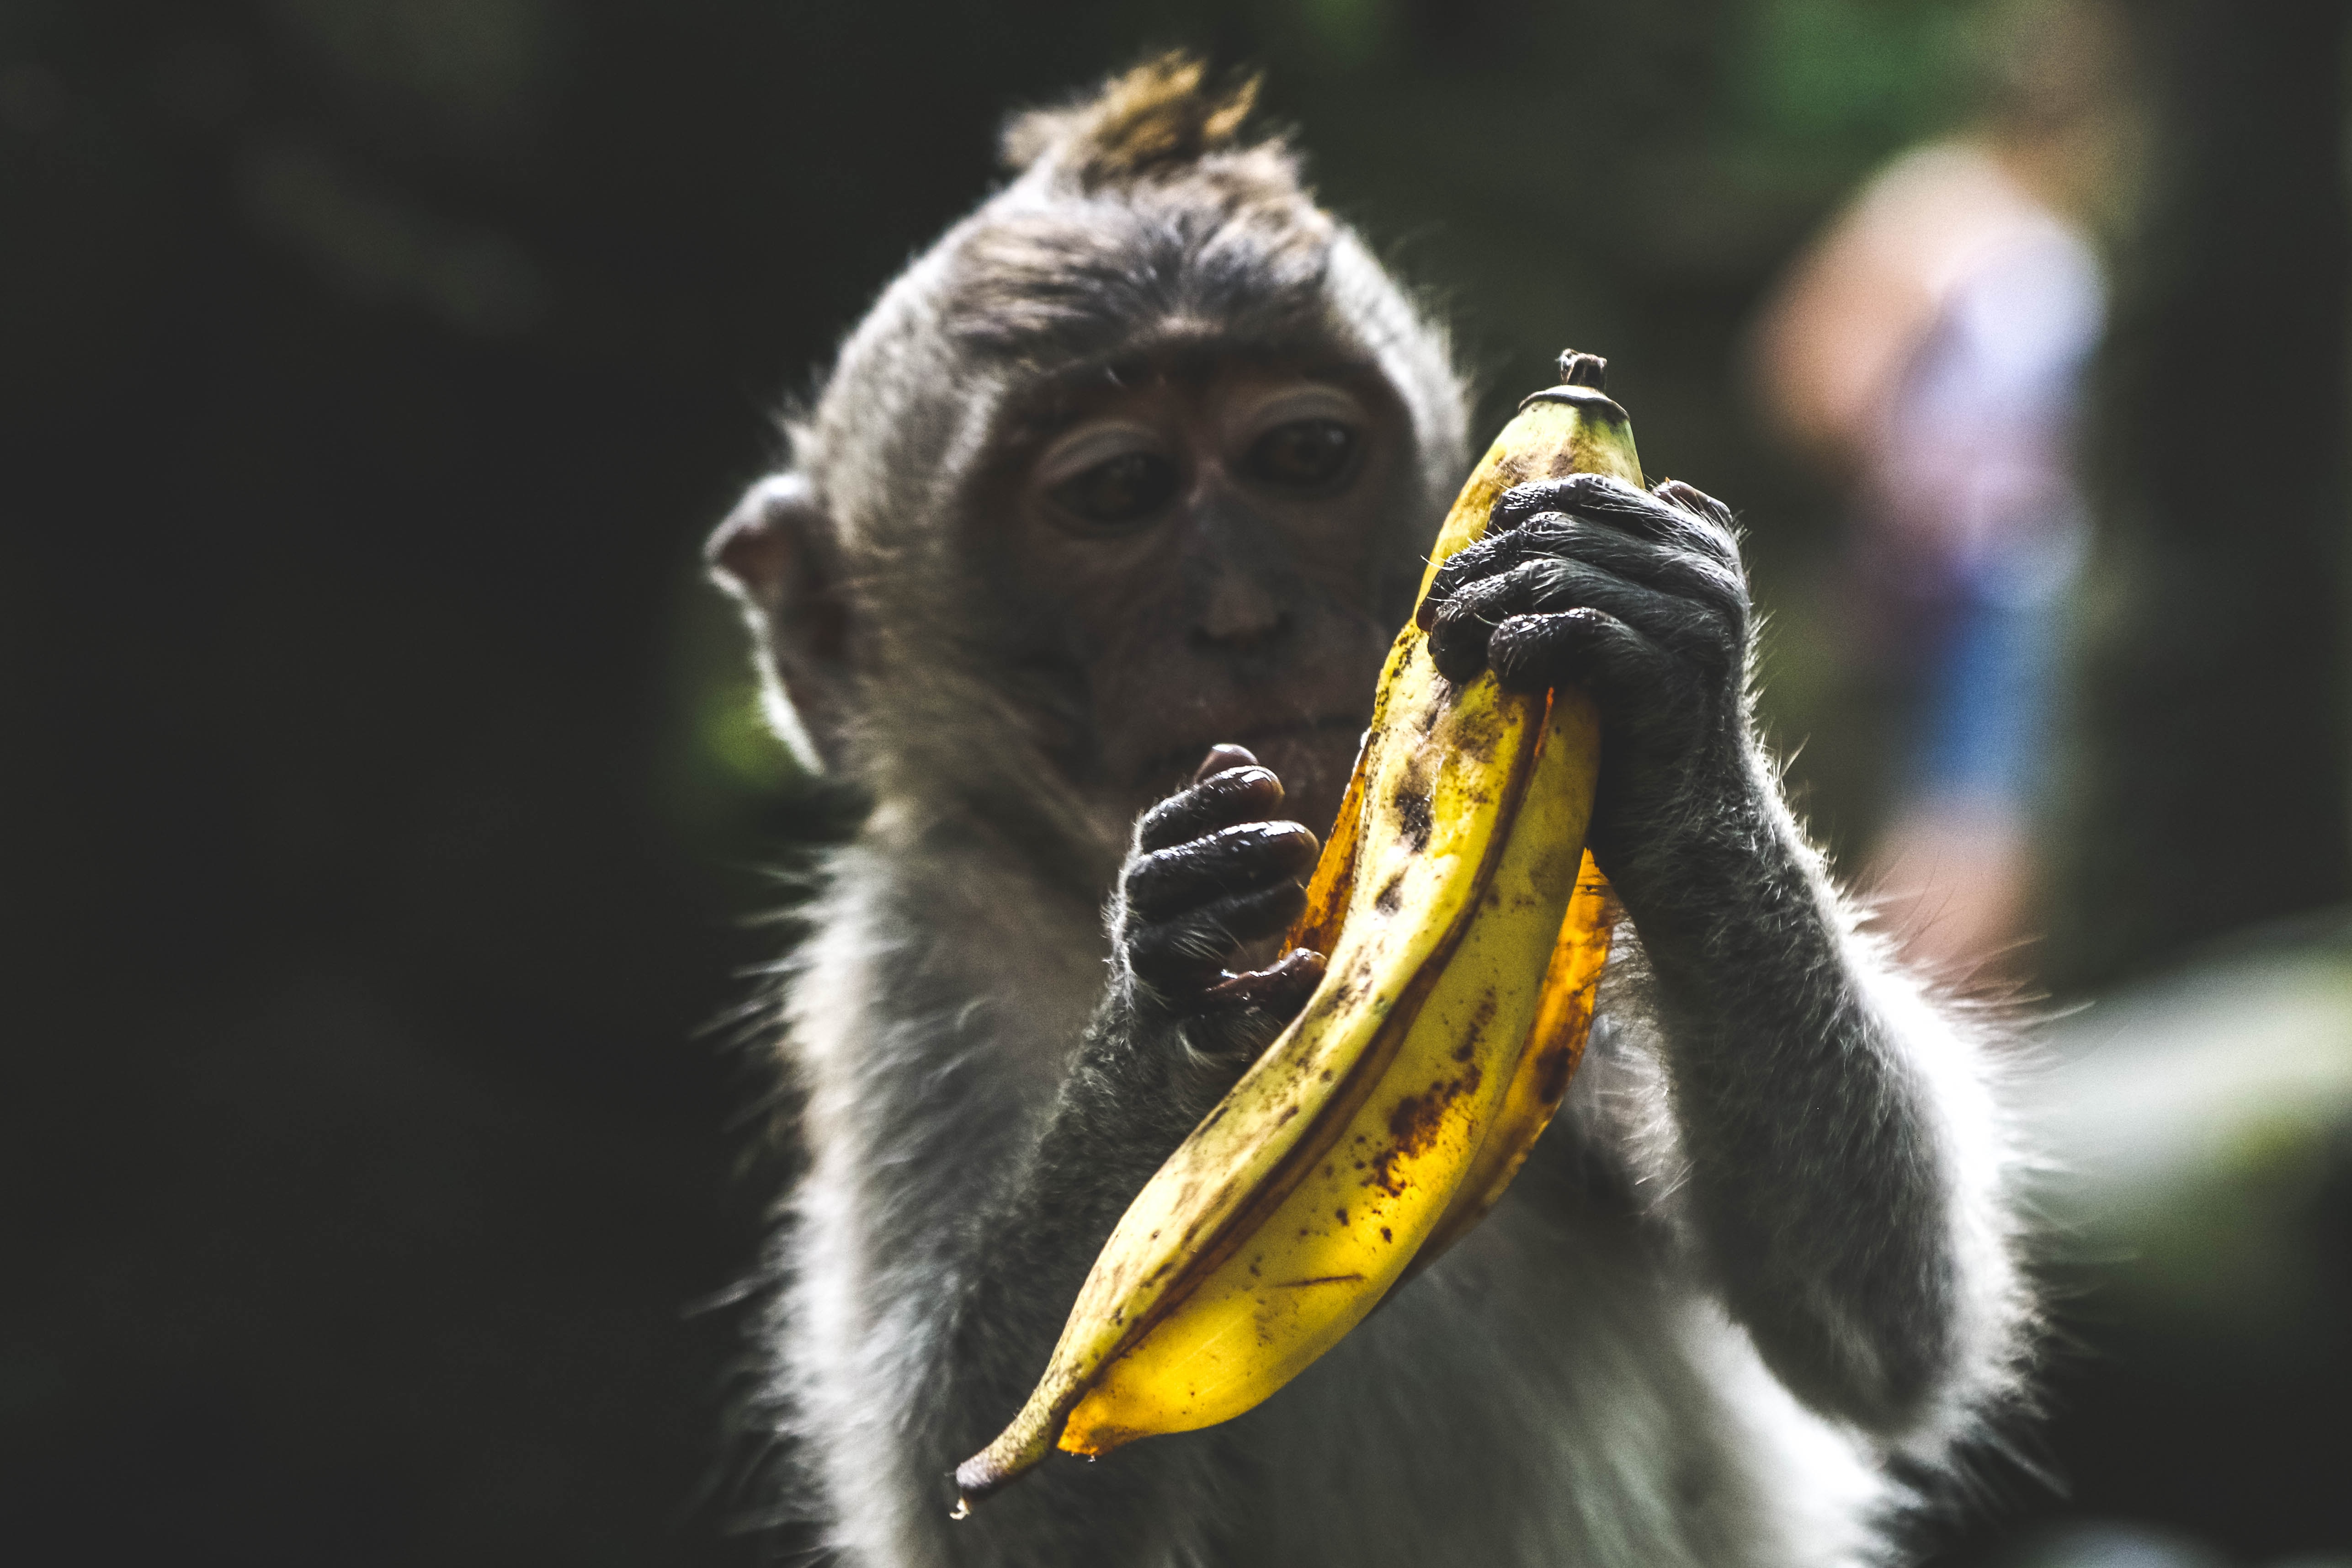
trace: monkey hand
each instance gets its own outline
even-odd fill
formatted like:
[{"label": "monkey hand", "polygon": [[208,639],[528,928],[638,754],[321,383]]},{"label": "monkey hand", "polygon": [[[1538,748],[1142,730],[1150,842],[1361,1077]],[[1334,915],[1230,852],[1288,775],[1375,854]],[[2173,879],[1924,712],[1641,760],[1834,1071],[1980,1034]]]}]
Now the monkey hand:
[{"label": "monkey hand", "polygon": [[1601,776],[1590,839],[1595,858],[1639,918],[1645,883],[1669,878],[1693,834],[1761,809],[1765,789],[1749,738],[1746,671],[1752,614],[1729,509],[1689,486],[1669,480],[1648,493],[1608,476],[1582,474],[1514,487],[1496,501],[1487,536],[1442,565],[1419,614],[1439,671],[1457,682],[1490,666],[1504,687],[1526,691],[1573,685],[1592,695],[1602,716]]},{"label": "monkey hand", "polygon": [[1317,861],[1318,841],[1305,825],[1276,817],[1286,795],[1277,776],[1239,746],[1214,747],[1189,787],[1148,810],[1139,821],[1132,849],[1120,875],[1112,927],[1119,967],[1137,988],[1139,1004],[1155,1007],[1181,1023],[1198,1019],[1211,1027],[1194,1043],[1217,1051],[1255,1054],[1297,1013],[1322,977],[1323,956],[1298,949],[1265,968],[1234,975],[1226,967],[1244,945],[1278,936],[1305,908],[1304,879]]}]

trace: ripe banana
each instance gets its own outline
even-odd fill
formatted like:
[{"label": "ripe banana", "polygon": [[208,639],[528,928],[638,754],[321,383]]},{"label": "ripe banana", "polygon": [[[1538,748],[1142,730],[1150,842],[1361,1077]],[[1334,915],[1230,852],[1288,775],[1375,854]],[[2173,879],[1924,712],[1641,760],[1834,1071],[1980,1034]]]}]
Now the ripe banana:
[{"label": "ripe banana", "polygon": [[[1410,1269],[1432,1260],[1493,1207],[1557,1108],[1581,1050],[1609,936],[1608,889],[1581,851],[1598,765],[1598,715],[1581,692],[1509,695],[1486,672],[1458,689],[1435,671],[1421,629],[1408,622],[1388,655],[1365,745],[1289,943],[1328,954],[1326,977],[1303,1011],[1135,1197],[1083,1285],[1045,1375],[1011,1426],[957,1471],[961,1514],[1059,1448],[1092,1457],[1141,1437],[1204,1427],[1249,1410],[1339,1342]],[[1628,420],[1598,389],[1601,361],[1563,354],[1561,385],[1528,398],[1473,473],[1440,531],[1422,594],[1443,559],[1483,536],[1494,501],[1512,485],[1582,471],[1641,480]]]}]

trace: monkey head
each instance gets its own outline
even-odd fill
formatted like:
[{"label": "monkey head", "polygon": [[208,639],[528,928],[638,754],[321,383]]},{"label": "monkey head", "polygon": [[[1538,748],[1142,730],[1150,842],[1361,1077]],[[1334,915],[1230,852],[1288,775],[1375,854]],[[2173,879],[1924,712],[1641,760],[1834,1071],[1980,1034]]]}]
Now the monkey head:
[{"label": "monkey head", "polygon": [[1004,139],[1015,178],[911,265],[851,335],[814,407],[790,423],[791,469],[756,485],[711,541],[713,569],[751,614],[777,726],[805,763],[851,774],[916,827],[952,811],[1115,850],[1137,811],[1182,779],[1213,742],[1240,741],[1284,776],[1298,815],[1319,825],[1335,812],[1388,643],[1409,607],[1423,549],[1465,463],[1464,400],[1444,339],[1349,229],[1316,204],[1286,143],[1243,135],[1255,84],[1213,88],[1198,62],[1171,57],[1142,66],[1081,103],[1019,117]]}]

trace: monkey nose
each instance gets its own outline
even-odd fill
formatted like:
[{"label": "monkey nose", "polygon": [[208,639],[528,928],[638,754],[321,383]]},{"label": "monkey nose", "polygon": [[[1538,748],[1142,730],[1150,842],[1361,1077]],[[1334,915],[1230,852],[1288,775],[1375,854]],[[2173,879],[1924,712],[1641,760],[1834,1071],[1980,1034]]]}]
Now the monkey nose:
[{"label": "monkey nose", "polygon": [[1202,649],[1244,650],[1278,641],[1289,632],[1294,619],[1289,610],[1262,586],[1251,585],[1245,589],[1222,589],[1212,596],[1195,621],[1192,641]]},{"label": "monkey nose", "polygon": [[1200,561],[1191,586],[1192,625],[1190,639],[1196,648],[1230,651],[1249,648],[1277,639],[1289,630],[1293,618],[1290,599],[1273,574],[1253,568],[1255,563],[1228,557]]}]

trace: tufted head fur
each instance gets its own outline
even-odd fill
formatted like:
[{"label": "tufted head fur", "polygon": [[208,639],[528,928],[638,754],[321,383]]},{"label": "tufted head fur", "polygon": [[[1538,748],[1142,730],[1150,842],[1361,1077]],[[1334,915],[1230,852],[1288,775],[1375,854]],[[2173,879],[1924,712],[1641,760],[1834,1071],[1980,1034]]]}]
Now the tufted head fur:
[{"label": "tufted head fur", "polygon": [[1237,142],[1257,99],[1260,80],[1253,75],[1219,89],[1209,86],[1202,60],[1173,51],[1143,63],[1089,97],[1060,110],[1037,110],[1015,116],[1006,126],[1001,145],[1005,164],[1017,172],[1049,160],[1056,162],[1085,189],[1124,183],[1198,162],[1204,153],[1227,148]]}]

